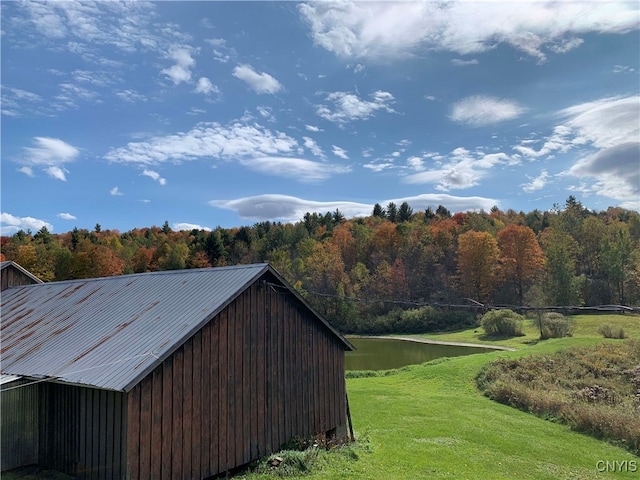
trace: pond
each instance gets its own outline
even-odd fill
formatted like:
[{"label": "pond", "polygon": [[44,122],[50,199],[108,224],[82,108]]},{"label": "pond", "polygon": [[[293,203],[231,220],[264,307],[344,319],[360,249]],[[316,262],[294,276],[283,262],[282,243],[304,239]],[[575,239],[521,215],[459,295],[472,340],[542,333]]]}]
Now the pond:
[{"label": "pond", "polygon": [[354,337],[348,339],[357,349],[352,352],[346,352],[346,370],[382,370],[398,368],[408,365],[423,363],[441,357],[451,357],[479,353],[487,353],[489,349],[481,347],[436,344],[405,340],[373,337],[369,338]]}]

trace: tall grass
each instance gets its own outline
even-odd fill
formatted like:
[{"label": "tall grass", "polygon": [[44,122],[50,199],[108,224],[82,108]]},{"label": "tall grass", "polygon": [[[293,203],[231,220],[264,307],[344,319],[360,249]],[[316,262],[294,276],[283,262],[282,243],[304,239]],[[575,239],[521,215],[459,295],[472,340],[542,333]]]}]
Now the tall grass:
[{"label": "tall grass", "polygon": [[502,359],[486,365],[477,376],[477,383],[487,396],[495,400],[544,417],[556,419],[568,424],[572,429],[625,446],[632,453],[640,456],[640,340],[630,340],[623,342],[598,344],[588,347],[576,347],[551,354],[517,359]]}]

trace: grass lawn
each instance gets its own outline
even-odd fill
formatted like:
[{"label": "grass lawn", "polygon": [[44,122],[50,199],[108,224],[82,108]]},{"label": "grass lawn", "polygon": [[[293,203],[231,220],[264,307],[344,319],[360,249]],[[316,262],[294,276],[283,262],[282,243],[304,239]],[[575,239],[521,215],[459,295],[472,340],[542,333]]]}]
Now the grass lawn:
[{"label": "grass lawn", "polygon": [[[576,329],[573,337],[537,342],[538,332],[531,326],[526,326],[524,337],[500,340],[484,338],[481,329],[434,335],[421,335],[422,338],[473,343],[492,343],[514,347],[516,351],[498,351],[447,359],[441,359],[425,364],[403,368],[393,375],[347,379],[347,386],[356,435],[364,440],[358,446],[327,454],[322,451],[307,478],[338,479],[398,479],[421,478],[446,479],[553,479],[640,478],[640,459],[623,449],[570,430],[567,426],[551,422],[492,401],[482,395],[475,386],[475,377],[485,363],[501,357],[511,358],[550,352],[575,345],[588,345],[605,340],[597,332],[602,322],[622,326],[629,337],[640,338],[640,317],[625,315],[576,316]],[[602,472],[607,461],[624,465],[617,472]],[[250,479],[267,478],[265,474],[245,474],[242,478]]]}]

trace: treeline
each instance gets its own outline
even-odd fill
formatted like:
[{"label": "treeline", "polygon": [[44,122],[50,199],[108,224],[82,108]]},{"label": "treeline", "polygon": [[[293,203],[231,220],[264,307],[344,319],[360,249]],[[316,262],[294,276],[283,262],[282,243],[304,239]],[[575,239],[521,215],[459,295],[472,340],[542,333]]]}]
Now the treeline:
[{"label": "treeline", "polygon": [[263,262],[269,262],[337,327],[345,331],[365,331],[367,324],[397,309],[415,308],[422,305],[472,303],[533,306],[570,305],[640,304],[640,213],[619,208],[596,212],[585,208],[570,196],[565,204],[544,212],[537,210],[527,213],[495,208],[488,212],[451,213],[445,206],[414,213],[408,204],[376,205],[370,217],[348,219],[338,210],[324,214],[308,213],[297,223],[262,222],[237,228],[217,228],[213,230],[172,231],[167,221],[162,227],[137,228],[124,233],[95,226],[93,230],[80,229],[53,235],[45,228],[35,233],[22,231],[1,239],[2,257],[15,261],[45,281],[76,279],[154,271]]}]

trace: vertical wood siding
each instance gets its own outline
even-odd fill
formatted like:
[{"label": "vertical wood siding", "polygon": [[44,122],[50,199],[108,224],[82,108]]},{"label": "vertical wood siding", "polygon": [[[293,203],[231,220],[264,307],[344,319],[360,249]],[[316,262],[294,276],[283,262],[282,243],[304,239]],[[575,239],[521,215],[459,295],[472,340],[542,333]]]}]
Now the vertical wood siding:
[{"label": "vertical wood siding", "polygon": [[0,410],[2,417],[0,424],[0,471],[11,469],[22,466],[38,463],[39,429],[39,384],[28,385],[28,380],[18,380],[5,385],[9,390],[0,392]]},{"label": "vertical wood siding", "polygon": [[79,478],[91,480],[107,480],[123,478],[125,472],[124,463],[126,444],[126,404],[123,393],[75,386],[56,384],[40,384],[41,403],[40,463],[50,468],[68,473]]},{"label": "vertical wood siding", "polygon": [[150,374],[128,394],[128,419],[127,460],[128,478],[165,478],[182,479],[203,478],[224,472],[278,450],[285,443],[294,437],[308,437],[335,429],[345,431],[344,345],[284,288],[273,287],[256,282]]}]

